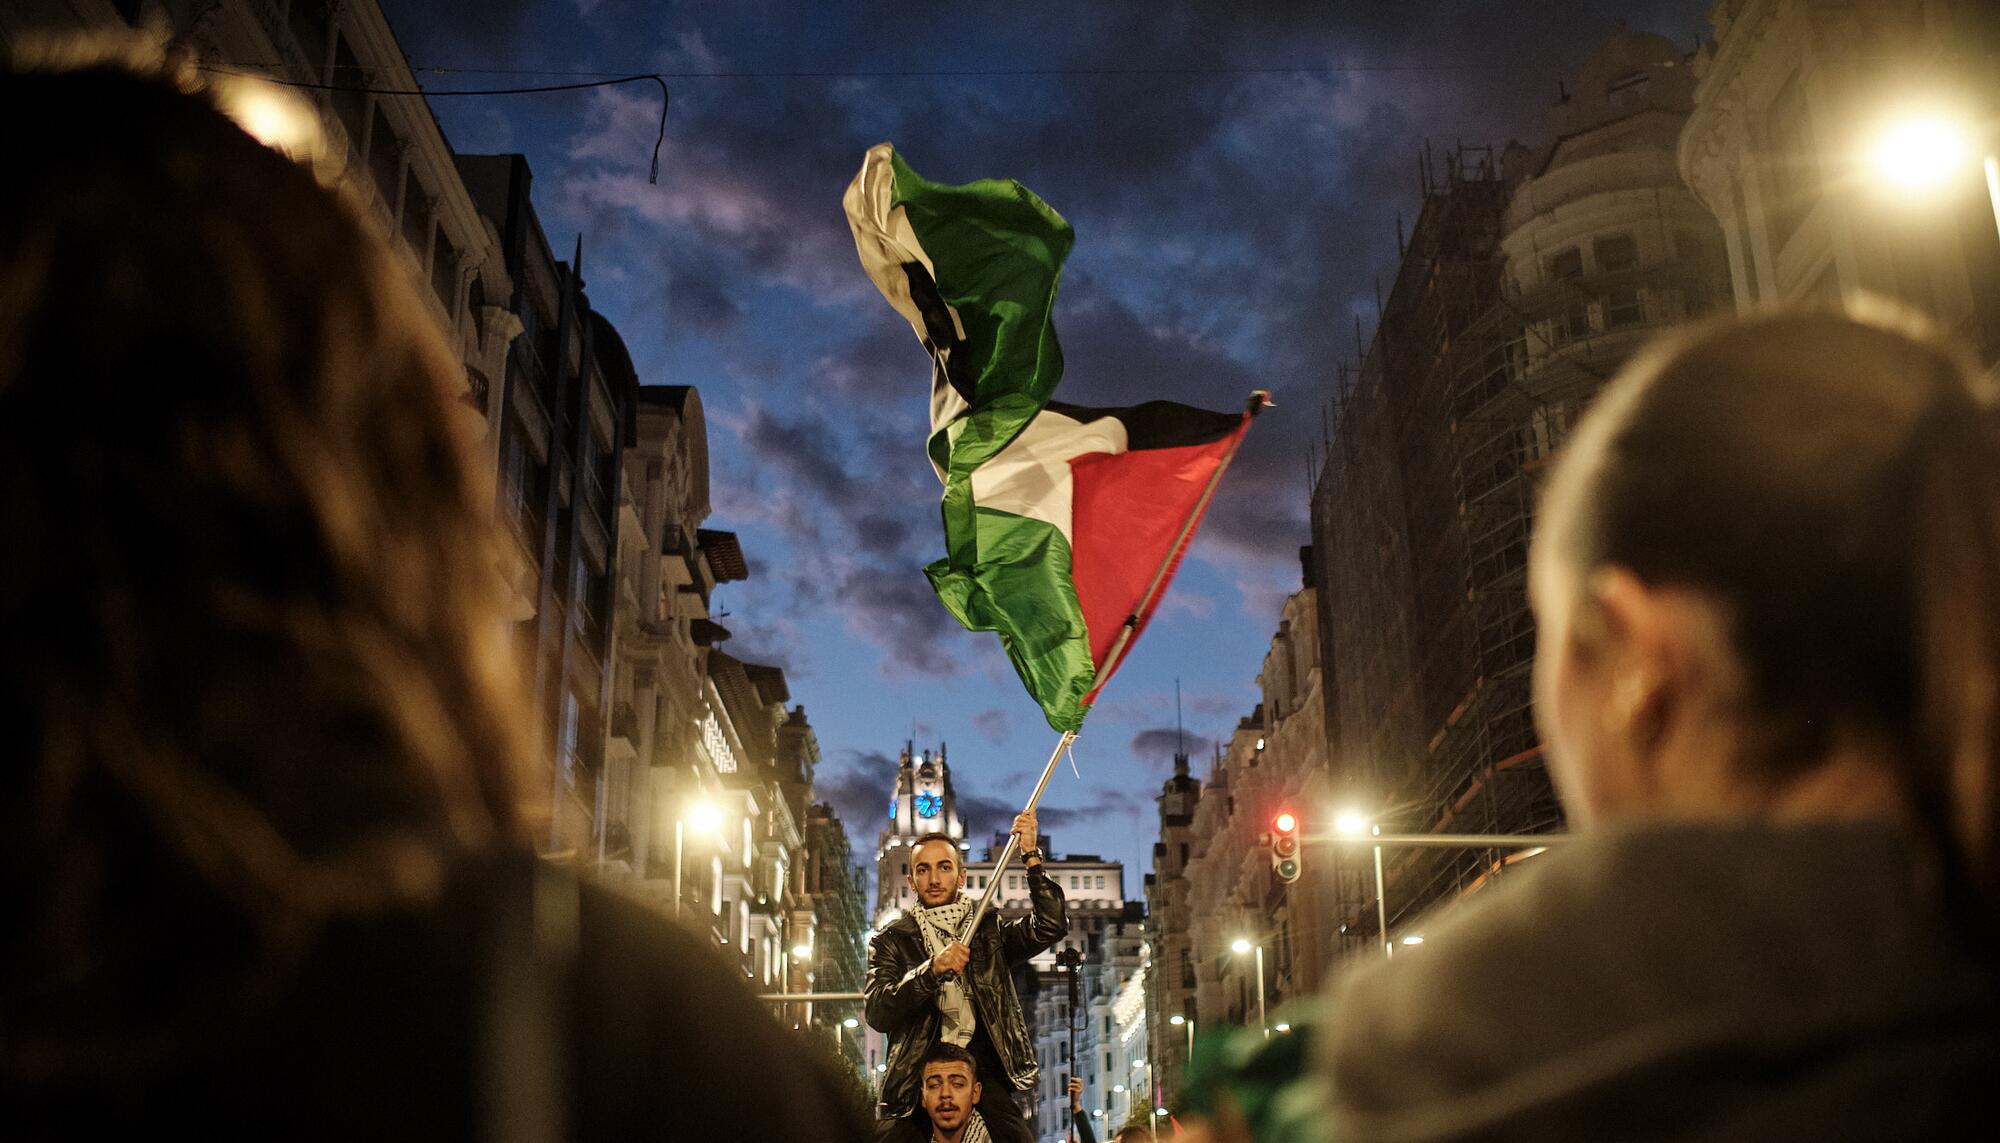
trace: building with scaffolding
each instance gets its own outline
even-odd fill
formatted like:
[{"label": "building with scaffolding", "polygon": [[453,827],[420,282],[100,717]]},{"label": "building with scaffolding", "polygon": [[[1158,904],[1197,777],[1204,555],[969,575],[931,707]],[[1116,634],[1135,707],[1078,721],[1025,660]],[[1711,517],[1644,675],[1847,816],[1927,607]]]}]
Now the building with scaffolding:
[{"label": "building with scaffolding", "polygon": [[[1693,102],[1691,59],[1663,37],[1620,31],[1593,55],[1549,115],[1551,143],[1537,150],[1513,144],[1497,162],[1490,148],[1462,147],[1422,163],[1423,202],[1375,331],[1358,364],[1340,369],[1323,461],[1315,476],[1312,518],[1331,781],[1337,798],[1401,832],[1535,833],[1562,823],[1529,709],[1535,630],[1526,594],[1526,561],[1538,475],[1561,446],[1573,420],[1627,355],[1653,331],[1729,300],[1720,231],[1677,175],[1676,144]],[[1516,858],[1509,851],[1401,850],[1386,853],[1390,931],[1439,900],[1477,888]],[[1372,894],[1346,903],[1347,934],[1376,932]]]}]

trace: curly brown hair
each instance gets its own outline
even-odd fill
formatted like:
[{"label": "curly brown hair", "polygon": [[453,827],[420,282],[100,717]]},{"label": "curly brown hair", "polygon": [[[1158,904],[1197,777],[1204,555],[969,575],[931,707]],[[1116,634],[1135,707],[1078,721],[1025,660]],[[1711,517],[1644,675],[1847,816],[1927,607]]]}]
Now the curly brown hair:
[{"label": "curly brown hair", "polygon": [[0,947],[7,1032],[0,1062],[17,1079],[151,1060],[256,1000],[329,917],[429,900],[457,857],[513,845],[522,834],[515,770],[526,756],[525,692],[509,659],[490,493],[468,443],[462,374],[387,248],[344,200],[164,72],[103,65],[58,72],[0,74],[18,166],[0,184],[0,705],[10,742],[0,812],[6,928]]}]

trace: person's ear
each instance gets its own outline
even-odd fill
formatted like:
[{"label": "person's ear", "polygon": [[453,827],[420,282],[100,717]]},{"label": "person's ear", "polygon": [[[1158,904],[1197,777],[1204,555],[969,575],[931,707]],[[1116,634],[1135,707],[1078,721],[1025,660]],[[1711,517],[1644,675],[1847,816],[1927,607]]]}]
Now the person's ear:
[{"label": "person's ear", "polygon": [[972,1084],[970,1090],[970,1099],[972,1103],[977,1104],[981,1098],[982,1086],[980,1082],[976,1080]]},{"label": "person's ear", "polygon": [[1590,592],[1599,621],[1597,633],[1607,682],[1603,719],[1605,732],[1617,738],[1640,765],[1638,778],[1652,779],[1645,764],[1652,759],[1687,689],[1694,657],[1685,603],[1677,592],[1647,584],[1626,568],[1610,567],[1592,574]]}]

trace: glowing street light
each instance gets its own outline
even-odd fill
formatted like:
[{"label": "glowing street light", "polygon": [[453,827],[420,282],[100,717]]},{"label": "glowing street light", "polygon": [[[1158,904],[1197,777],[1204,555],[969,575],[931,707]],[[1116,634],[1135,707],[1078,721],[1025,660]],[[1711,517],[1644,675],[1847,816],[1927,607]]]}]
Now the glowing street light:
[{"label": "glowing street light", "polygon": [[723,811],[714,802],[702,799],[684,808],[683,812],[675,821],[674,906],[674,912],[677,917],[682,909],[683,885],[682,881],[685,835],[687,827],[692,826],[697,833],[713,836],[719,834]]},{"label": "glowing street light", "polygon": [[859,1020],[854,1017],[848,1017],[842,1021],[843,1026],[848,1029],[855,1029],[859,1027]]},{"label": "glowing street light", "polygon": [[802,959],[808,958],[811,954],[811,948],[809,944],[804,943],[794,944],[791,950],[792,954],[795,958]]},{"label": "glowing street light", "polygon": [[1234,953],[1241,954],[1250,952],[1253,946],[1250,941],[1244,938],[1238,938],[1232,942],[1231,949]]},{"label": "glowing street light", "polygon": [[[1864,150],[1867,166],[1886,189],[1902,195],[1921,195],[1941,192],[1966,176],[1982,146],[1963,119],[1939,108],[1913,109],[1884,121]],[[2000,155],[1989,140],[1984,146],[1983,167],[1996,227],[2000,230]]]},{"label": "glowing street light", "polygon": [[691,806],[688,812],[688,822],[696,831],[712,835],[719,832],[722,819],[722,810],[713,801],[703,800]]},{"label": "glowing street light", "polygon": [[1340,834],[1357,837],[1363,836],[1368,832],[1370,824],[1366,818],[1358,812],[1347,810],[1337,814],[1334,821],[1335,830]]},{"label": "glowing street light", "polygon": [[1924,111],[1890,121],[1871,142],[1868,157],[1877,176],[1891,186],[1904,191],[1928,191],[1940,188],[1964,173],[1971,151],[1967,133],[1962,125],[1939,113]]},{"label": "glowing street light", "polygon": [[1401,943],[1406,946],[1415,946],[1423,944],[1425,939],[1422,935],[1412,934],[1402,938]]}]

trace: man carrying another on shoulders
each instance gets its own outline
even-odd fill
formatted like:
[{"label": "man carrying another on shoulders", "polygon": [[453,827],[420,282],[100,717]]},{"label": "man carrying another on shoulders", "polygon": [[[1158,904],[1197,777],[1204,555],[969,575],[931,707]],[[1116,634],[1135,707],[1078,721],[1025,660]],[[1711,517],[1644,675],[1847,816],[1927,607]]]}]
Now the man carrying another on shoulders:
[{"label": "man carrying another on shoulders", "polygon": [[968,943],[959,939],[975,903],[962,895],[966,875],[959,845],[941,832],[916,839],[910,850],[909,879],[918,904],[884,928],[871,943],[865,1014],[869,1025],[889,1038],[876,1138],[914,1143],[926,1136],[917,1120],[925,1058],[940,1043],[960,1047],[971,1057],[980,1090],[974,1101],[984,1128],[998,1143],[1034,1143],[1032,1133],[1012,1095],[1033,1086],[1040,1072],[1012,976],[1013,967],[1056,944],[1069,930],[1063,894],[1044,868],[1034,813],[1018,814],[1012,827],[1028,847],[1022,850],[1032,908],[1030,917],[1002,921],[992,910]]}]

